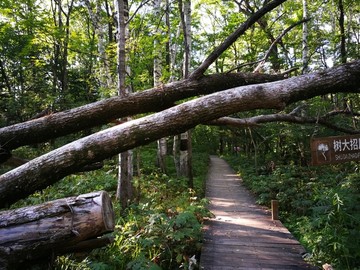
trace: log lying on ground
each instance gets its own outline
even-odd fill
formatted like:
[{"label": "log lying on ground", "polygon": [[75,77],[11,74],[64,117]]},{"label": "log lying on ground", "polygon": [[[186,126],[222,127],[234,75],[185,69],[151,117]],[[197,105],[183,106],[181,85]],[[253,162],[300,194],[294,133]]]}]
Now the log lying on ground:
[{"label": "log lying on ground", "polygon": [[114,214],[110,197],[105,191],[100,191],[73,197],[61,199],[34,206],[0,212],[0,269],[15,269],[20,265],[27,261],[31,261],[52,256],[59,253],[63,253],[68,247],[73,247],[84,241],[103,235],[105,233],[113,231],[114,227]]}]

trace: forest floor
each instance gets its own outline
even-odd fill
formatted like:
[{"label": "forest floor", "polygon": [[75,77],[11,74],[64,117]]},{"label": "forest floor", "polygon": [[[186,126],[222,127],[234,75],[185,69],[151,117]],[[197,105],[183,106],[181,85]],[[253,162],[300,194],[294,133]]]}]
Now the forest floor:
[{"label": "forest floor", "polygon": [[215,156],[211,156],[210,161],[210,165],[206,187],[206,197],[210,200],[209,209],[215,216],[205,223],[204,232],[204,243],[201,255],[200,264],[200,269],[209,270],[225,270],[242,269],[246,270],[259,269],[274,269],[278,270],[285,269],[318,269],[308,264],[303,260],[302,255],[305,251],[301,245],[283,225],[279,220],[272,221],[270,210],[256,204],[255,199],[249,191],[243,186],[242,181],[224,160]]}]

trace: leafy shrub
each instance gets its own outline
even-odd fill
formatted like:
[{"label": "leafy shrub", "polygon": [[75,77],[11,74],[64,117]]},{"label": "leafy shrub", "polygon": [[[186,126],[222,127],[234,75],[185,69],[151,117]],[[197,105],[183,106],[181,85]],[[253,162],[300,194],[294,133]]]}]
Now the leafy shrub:
[{"label": "leafy shrub", "polygon": [[269,206],[271,198],[279,200],[281,216],[286,225],[311,253],[311,261],[315,264],[331,263],[337,269],[354,269],[359,266],[360,258],[360,251],[359,247],[360,239],[360,177],[357,164],[343,164],[334,166],[314,167],[303,167],[291,165],[278,165],[274,171],[269,173],[264,170],[256,171],[246,158],[232,156],[228,160],[240,173],[246,186],[257,196],[257,202]]},{"label": "leafy shrub", "polygon": [[[204,180],[207,172],[208,156],[200,154],[194,160],[196,170],[194,170],[194,189],[188,189],[186,179],[182,178],[171,177],[152,167],[153,163],[148,160],[143,164],[146,168],[139,177],[134,177],[134,185],[137,190],[137,202],[133,204],[120,215],[119,205],[114,201],[116,217],[117,221],[114,233],[114,242],[109,246],[93,251],[84,259],[79,261],[69,256],[58,257],[57,269],[79,269],[80,265],[84,269],[128,269],[132,270],[151,269],[187,269],[189,258],[194,255],[198,258],[200,252],[202,240],[202,223],[205,218],[210,216],[210,212],[206,208],[208,201],[199,194],[204,194]],[[75,186],[84,186],[89,182],[88,188],[106,188],[108,184],[110,189],[116,190],[116,173],[106,169],[102,172],[97,172],[98,177],[89,179],[85,176],[77,176],[73,183],[70,177],[64,185],[68,187]],[[80,180],[83,184],[78,184]],[[76,191],[81,193],[80,189]]]}]

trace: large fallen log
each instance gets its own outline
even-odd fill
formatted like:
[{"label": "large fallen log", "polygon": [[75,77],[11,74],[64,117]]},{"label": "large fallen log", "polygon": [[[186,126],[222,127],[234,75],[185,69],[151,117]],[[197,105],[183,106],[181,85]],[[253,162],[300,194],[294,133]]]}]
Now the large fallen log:
[{"label": "large fallen log", "polygon": [[320,72],[300,76],[276,82],[239,87],[197,98],[158,113],[142,117],[101,131],[70,143],[32,160],[25,164],[0,176],[0,207],[7,207],[12,203],[52,184],[64,177],[75,172],[86,165],[106,159],[124,151],[149,143],[163,137],[178,134],[192,128],[201,123],[207,123],[218,118],[235,113],[259,109],[272,109],[283,110],[286,106],[301,100],[305,100],[313,97],[331,93],[344,92],[360,93],[360,60],[349,63]]},{"label": "large fallen log", "polygon": [[114,228],[114,214],[110,197],[105,191],[99,191],[74,197],[64,198],[38,205],[0,212],[0,269],[17,269],[21,264],[39,259],[50,258],[59,253],[63,253],[68,247],[73,247],[84,241],[95,238],[113,230]]}]

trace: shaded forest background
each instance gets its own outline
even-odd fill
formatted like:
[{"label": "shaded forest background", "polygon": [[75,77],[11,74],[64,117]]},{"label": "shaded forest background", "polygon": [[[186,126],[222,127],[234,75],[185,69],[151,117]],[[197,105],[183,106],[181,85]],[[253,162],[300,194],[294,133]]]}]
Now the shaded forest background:
[{"label": "shaded forest background", "polygon": [[[359,115],[360,97],[358,93],[340,93],[340,88],[338,93],[320,95],[311,99],[295,103],[283,109],[264,109],[241,112],[195,128],[187,135],[168,137],[155,143],[135,149],[122,158],[131,160],[122,170],[117,157],[105,159],[101,170],[68,176],[54,187],[41,191],[11,207],[17,207],[100,189],[107,190],[120,200],[116,207],[119,217],[115,243],[107,250],[96,251],[85,259],[75,260],[70,256],[58,257],[57,267],[104,269],[162,269],[173,269],[189,266],[189,256],[198,255],[201,241],[201,222],[210,214],[205,210],[204,183],[208,154],[225,155],[241,173],[248,184],[259,197],[259,202],[266,204],[274,197],[287,206],[282,215],[309,250],[314,263],[328,262],[343,269],[355,269],[360,266],[359,241],[359,163],[355,162],[316,169],[310,166],[310,139],[316,137],[359,133]],[[0,128],[51,115],[118,95],[125,96],[186,78],[239,26],[269,1],[132,1],[83,0],[15,1],[0,2]],[[351,0],[304,1],[285,1],[280,6],[259,19],[207,69],[206,74],[227,73],[246,73],[291,77],[323,70],[359,59],[360,53],[360,4]],[[12,159],[1,168],[4,173],[25,162],[75,140],[131,119],[114,117],[109,123],[43,142],[12,149]],[[121,172],[131,174],[132,195],[122,200],[120,194]],[[193,158],[187,156],[185,173],[180,171],[182,151],[193,148]],[[7,147],[16,138],[1,142],[0,158],[10,157]],[[119,20],[122,3],[124,19]],[[140,118],[148,114],[142,113],[132,117]],[[119,30],[124,32],[122,44]]]}]

